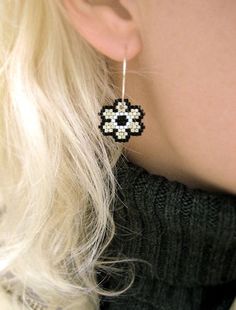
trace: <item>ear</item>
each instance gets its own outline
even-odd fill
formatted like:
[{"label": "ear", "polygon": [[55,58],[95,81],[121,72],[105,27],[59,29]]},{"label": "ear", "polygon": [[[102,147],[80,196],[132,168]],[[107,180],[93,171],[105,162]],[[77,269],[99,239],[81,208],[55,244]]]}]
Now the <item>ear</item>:
[{"label": "ear", "polygon": [[78,32],[95,48],[105,55],[114,60],[119,61],[123,61],[125,54],[127,60],[134,58],[141,50],[142,45],[140,33],[137,21],[136,22],[131,13],[135,11],[135,3],[130,2],[130,0],[117,0],[99,1],[107,4],[95,4],[98,0],[93,0],[89,2],[88,0],[63,0],[64,7],[65,7],[69,16],[71,23]]}]

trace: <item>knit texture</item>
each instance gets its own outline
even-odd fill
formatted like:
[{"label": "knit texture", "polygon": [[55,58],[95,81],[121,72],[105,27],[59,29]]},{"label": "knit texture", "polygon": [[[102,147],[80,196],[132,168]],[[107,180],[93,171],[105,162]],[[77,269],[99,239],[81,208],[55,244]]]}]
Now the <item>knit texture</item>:
[{"label": "knit texture", "polygon": [[[106,251],[105,255],[142,259],[149,263],[135,262],[135,280],[131,287],[124,293],[116,297],[101,297],[101,310],[200,310],[228,310],[236,295],[236,196],[222,192],[210,192],[199,189],[192,189],[183,184],[176,181],[170,181],[164,177],[150,173],[121,156],[115,168],[115,173],[117,181],[117,196],[114,207],[114,218],[116,225],[116,234]],[[98,278],[103,282],[102,286],[106,289],[120,289],[126,285],[128,280],[127,263],[117,265],[123,268],[124,272],[120,277],[113,275],[98,274]]]}]

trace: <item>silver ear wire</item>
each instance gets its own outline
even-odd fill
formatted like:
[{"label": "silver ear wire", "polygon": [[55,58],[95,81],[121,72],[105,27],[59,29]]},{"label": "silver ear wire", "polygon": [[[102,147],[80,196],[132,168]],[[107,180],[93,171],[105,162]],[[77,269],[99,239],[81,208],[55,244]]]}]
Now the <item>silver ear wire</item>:
[{"label": "silver ear wire", "polygon": [[122,103],[124,104],[125,89],[126,77],[126,70],[127,64],[126,57],[125,55],[123,62],[123,67],[122,82]]},{"label": "silver ear wire", "polygon": [[124,98],[125,94],[126,78],[126,70],[127,66],[126,53],[126,45],[125,48],[125,52],[123,62],[122,78],[122,106],[124,106]]}]

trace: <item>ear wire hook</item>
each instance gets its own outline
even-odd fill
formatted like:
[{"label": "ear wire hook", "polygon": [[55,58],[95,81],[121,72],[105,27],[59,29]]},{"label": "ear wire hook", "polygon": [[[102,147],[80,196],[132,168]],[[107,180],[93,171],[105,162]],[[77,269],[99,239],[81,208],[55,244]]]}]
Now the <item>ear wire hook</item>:
[{"label": "ear wire hook", "polygon": [[122,81],[122,103],[124,103],[125,88],[126,78],[126,71],[127,63],[126,58],[124,58],[123,63],[123,73],[122,78],[123,76]]},{"label": "ear wire hook", "polygon": [[125,92],[126,76],[127,61],[126,58],[126,46],[125,49],[125,53],[123,61],[123,66],[122,81],[122,104],[124,107],[124,100]]}]

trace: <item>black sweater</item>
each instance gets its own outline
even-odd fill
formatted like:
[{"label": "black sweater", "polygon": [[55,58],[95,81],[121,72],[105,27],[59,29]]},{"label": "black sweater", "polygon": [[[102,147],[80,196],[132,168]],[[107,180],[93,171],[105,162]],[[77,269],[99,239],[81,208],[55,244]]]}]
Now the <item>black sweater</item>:
[{"label": "black sweater", "polygon": [[[143,168],[128,161],[122,156],[116,165],[115,172],[119,185],[117,191],[117,198],[115,202],[114,215],[116,226],[116,234],[106,251],[106,255],[143,259],[150,264],[138,262],[134,263],[136,276],[133,284],[126,292],[117,297],[101,297],[101,310],[207,310],[228,310],[236,295],[236,195],[220,192],[210,192],[199,189],[192,189],[183,184],[176,181],[170,181],[162,176],[151,174]],[[102,285],[106,289],[120,289],[125,286],[128,277],[127,264],[120,264],[116,266],[124,269],[120,277],[107,275]],[[104,280],[104,275],[99,277]]]}]

